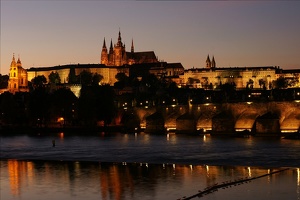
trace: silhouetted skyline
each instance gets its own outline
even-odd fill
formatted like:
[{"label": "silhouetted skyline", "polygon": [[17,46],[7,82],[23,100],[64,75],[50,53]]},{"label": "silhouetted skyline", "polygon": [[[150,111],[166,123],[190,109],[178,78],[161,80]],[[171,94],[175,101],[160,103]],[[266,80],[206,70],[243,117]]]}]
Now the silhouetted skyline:
[{"label": "silhouetted skyline", "polygon": [[122,40],[126,46],[128,52],[133,38],[136,51],[154,51],[160,60],[164,60],[168,62],[181,62],[185,69],[195,67],[200,68],[205,67],[205,62],[207,55],[215,56],[217,67],[254,66],[279,66],[285,69],[300,68],[299,54],[300,50],[300,29],[299,25],[300,15],[300,1],[255,1],[251,2],[229,1],[153,1],[40,1],[1,1],[1,57],[0,74],[8,74],[13,52],[16,57],[20,56],[24,68],[60,65],[74,63],[99,63],[104,36],[109,41],[116,42],[119,29],[122,34]]}]

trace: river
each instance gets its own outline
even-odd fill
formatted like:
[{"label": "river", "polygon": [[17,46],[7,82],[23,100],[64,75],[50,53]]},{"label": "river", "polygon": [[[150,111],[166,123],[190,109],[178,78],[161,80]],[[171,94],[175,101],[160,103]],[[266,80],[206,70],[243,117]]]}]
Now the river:
[{"label": "river", "polygon": [[[195,136],[173,134],[161,135],[154,135],[141,133],[131,134],[112,133],[108,134],[102,133],[84,136],[57,133],[45,135],[41,134],[6,136],[0,136],[1,142],[1,199],[117,199],[179,199],[184,196],[188,197],[197,194],[199,190],[205,190],[205,188],[240,179],[253,178],[283,169],[285,170],[277,174],[271,174],[240,185],[235,184],[225,187],[201,197],[205,199],[255,199],[300,199],[300,175],[299,171],[300,163],[300,140],[291,140],[268,137],[231,138],[227,137],[213,137],[209,135]],[[51,143],[55,139],[55,148]]]}]

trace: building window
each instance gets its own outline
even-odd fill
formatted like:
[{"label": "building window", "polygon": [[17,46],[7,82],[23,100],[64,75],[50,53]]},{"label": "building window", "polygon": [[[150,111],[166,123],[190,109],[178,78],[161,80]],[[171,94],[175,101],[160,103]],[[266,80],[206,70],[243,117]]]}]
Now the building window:
[{"label": "building window", "polygon": [[14,84],[14,88],[16,89],[16,84]]},{"label": "building window", "polygon": [[12,77],[16,77],[16,73],[14,71],[14,76]]},{"label": "building window", "polygon": [[21,80],[21,84],[23,84],[23,77]]}]

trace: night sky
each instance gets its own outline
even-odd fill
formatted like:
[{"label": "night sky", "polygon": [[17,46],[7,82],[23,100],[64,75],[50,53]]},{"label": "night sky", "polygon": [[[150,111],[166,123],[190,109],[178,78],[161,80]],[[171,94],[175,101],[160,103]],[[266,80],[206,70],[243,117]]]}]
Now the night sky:
[{"label": "night sky", "polygon": [[73,63],[99,63],[104,36],[108,49],[111,38],[115,44],[120,30],[122,35],[122,40],[126,45],[126,50],[130,52],[131,40],[134,40],[135,51],[154,51],[160,60],[170,62],[181,62],[186,69],[193,67],[198,68],[205,67],[205,62],[207,55],[214,56],[218,67],[271,66],[279,66],[285,69],[291,69],[300,68],[300,1],[159,1],[58,1],[1,1],[1,63],[0,74],[8,74],[11,59],[14,52],[16,59],[19,55],[24,68],[61,65]]}]

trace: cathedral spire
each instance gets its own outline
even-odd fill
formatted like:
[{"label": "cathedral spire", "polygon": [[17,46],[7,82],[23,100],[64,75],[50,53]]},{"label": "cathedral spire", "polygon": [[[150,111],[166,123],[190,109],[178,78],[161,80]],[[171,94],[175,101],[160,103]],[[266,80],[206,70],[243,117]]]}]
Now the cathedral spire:
[{"label": "cathedral spire", "polygon": [[206,62],[206,68],[211,68],[211,62],[208,54]]},{"label": "cathedral spire", "polygon": [[105,48],[106,50],[106,45],[105,38],[104,36],[103,47],[102,46],[103,50]]},{"label": "cathedral spire", "polygon": [[134,53],[134,49],[133,38],[132,40],[131,49],[131,53]]},{"label": "cathedral spire", "polygon": [[214,55],[211,62],[211,67],[214,68],[216,67],[216,63],[214,57]]},{"label": "cathedral spire", "polygon": [[109,53],[110,54],[114,53],[113,52],[113,47],[112,38],[111,40]]},{"label": "cathedral spire", "polygon": [[122,45],[121,33],[119,29],[118,39],[117,46],[121,47]]}]

